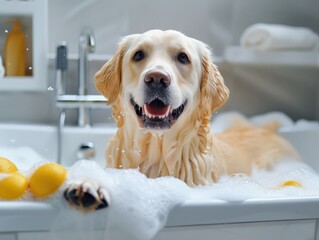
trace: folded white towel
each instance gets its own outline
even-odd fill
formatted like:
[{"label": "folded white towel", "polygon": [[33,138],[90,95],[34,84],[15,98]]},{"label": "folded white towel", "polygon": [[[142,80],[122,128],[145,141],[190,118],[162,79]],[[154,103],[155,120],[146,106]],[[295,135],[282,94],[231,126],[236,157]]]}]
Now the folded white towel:
[{"label": "folded white towel", "polygon": [[3,65],[1,55],[0,56],[0,78],[3,78],[5,74],[5,70]]},{"label": "folded white towel", "polygon": [[260,24],[255,24],[247,28],[244,32],[241,37],[240,44],[245,47],[254,48],[262,50],[309,50],[317,48],[319,45],[319,39],[318,35],[311,30],[307,28],[301,27],[295,27],[282,25],[270,24],[266,24],[258,23]]}]

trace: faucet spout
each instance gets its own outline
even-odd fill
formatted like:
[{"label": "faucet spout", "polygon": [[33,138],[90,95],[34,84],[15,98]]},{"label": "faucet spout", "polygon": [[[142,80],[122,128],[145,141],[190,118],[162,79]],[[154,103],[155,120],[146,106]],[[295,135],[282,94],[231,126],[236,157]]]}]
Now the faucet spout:
[{"label": "faucet spout", "polygon": [[[79,64],[78,68],[79,72],[79,85],[78,92],[79,96],[82,96],[87,95],[87,84],[86,82],[87,78],[88,60],[88,55],[89,53],[93,53],[95,50],[95,39],[92,28],[88,27],[85,27],[82,31],[79,40]],[[89,126],[90,124],[89,109],[83,108],[85,107],[80,107],[79,110],[79,115],[78,122],[79,126]]]},{"label": "faucet spout", "polygon": [[87,74],[88,64],[88,55],[89,53],[93,53],[95,50],[95,39],[92,28],[87,27],[85,28],[84,28],[80,36],[79,41],[79,68],[78,66],[79,72],[79,95],[85,95],[87,94],[86,85]]}]

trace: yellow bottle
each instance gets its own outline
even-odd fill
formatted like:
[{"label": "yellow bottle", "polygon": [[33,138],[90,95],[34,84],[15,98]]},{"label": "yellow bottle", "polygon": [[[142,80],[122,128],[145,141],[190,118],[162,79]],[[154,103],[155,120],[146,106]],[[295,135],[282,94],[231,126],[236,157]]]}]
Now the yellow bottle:
[{"label": "yellow bottle", "polygon": [[25,76],[26,60],[26,38],[21,28],[21,21],[16,19],[12,21],[12,27],[11,31],[7,34],[5,45],[5,51],[4,60],[5,66],[6,76]]}]

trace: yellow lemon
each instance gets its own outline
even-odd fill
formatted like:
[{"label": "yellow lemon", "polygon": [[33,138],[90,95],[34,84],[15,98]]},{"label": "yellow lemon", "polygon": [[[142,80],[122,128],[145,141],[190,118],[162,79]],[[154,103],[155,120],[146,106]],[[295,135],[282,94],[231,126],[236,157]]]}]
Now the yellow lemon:
[{"label": "yellow lemon", "polygon": [[[0,180],[0,199],[9,200],[14,200],[19,198],[22,197],[26,190],[28,186],[28,184],[27,180],[25,176],[18,172],[15,172],[8,175],[10,176],[2,178],[2,180]],[[2,177],[1,175],[0,173],[0,177]]]},{"label": "yellow lemon", "polygon": [[1,157],[0,158],[0,173],[10,173],[18,171],[18,170],[15,164],[13,163],[9,160],[5,158]]},{"label": "yellow lemon", "polygon": [[288,180],[284,182],[283,182],[280,187],[286,187],[290,186],[297,187],[303,187],[303,185],[296,181],[292,180]]},{"label": "yellow lemon", "polygon": [[29,184],[30,189],[33,194],[38,197],[46,197],[55,192],[64,182],[67,176],[67,170],[62,166],[58,164],[54,163],[46,163],[35,170],[35,171],[31,176]]}]

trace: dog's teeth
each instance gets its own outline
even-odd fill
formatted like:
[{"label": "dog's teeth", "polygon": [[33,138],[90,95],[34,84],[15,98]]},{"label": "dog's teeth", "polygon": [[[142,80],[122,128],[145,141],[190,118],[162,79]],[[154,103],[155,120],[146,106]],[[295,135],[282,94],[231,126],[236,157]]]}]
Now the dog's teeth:
[{"label": "dog's teeth", "polygon": [[142,109],[142,114],[149,118],[156,119],[154,118],[163,119],[169,116],[170,110],[170,105],[168,108],[165,114],[161,115],[154,115],[148,112],[147,109],[146,105],[145,103]]},{"label": "dog's teeth", "polygon": [[165,116],[166,117],[168,117],[170,110],[171,107],[169,105],[166,113]]}]

